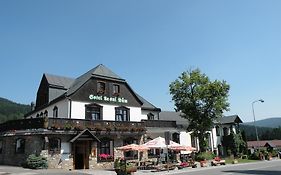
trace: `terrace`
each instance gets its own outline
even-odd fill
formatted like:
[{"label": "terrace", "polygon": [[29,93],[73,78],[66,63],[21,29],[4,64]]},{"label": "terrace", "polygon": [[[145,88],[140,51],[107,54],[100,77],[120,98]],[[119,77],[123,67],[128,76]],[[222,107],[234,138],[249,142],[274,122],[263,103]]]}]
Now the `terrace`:
[{"label": "terrace", "polygon": [[144,122],[138,122],[116,121],[93,120],[77,119],[55,118],[50,118],[47,117],[43,118],[35,118],[29,119],[13,120],[0,124],[0,132],[15,130],[39,129],[58,130],[76,130],[81,131],[85,129],[88,129],[94,131],[104,131],[111,132],[109,131],[126,132],[143,132],[146,130],[145,127]]}]

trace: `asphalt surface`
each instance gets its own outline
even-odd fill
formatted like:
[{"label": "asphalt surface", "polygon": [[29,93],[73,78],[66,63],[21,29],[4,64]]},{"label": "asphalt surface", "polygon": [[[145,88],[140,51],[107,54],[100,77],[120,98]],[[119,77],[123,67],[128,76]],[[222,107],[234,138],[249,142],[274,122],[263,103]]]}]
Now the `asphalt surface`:
[{"label": "asphalt surface", "polygon": [[[164,171],[158,172],[152,172],[147,170],[145,171],[138,171],[133,175],[151,175],[149,174],[158,175],[173,175],[171,174],[180,175],[281,175],[281,160],[274,160],[272,161],[264,161],[252,163],[240,164],[211,167],[197,168],[187,168],[179,170]],[[71,174],[80,175],[116,175],[115,171],[103,170],[77,170],[69,171],[57,169],[37,170],[23,169],[25,168],[0,165],[0,175],[58,175],[67,175]]]}]

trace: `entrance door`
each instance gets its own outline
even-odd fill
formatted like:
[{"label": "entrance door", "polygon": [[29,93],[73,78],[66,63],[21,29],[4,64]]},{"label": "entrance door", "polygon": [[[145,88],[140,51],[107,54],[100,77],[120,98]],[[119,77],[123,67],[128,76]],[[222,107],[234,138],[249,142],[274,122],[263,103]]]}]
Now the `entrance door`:
[{"label": "entrance door", "polygon": [[75,169],[89,169],[89,141],[78,141],[74,143],[74,165]]}]

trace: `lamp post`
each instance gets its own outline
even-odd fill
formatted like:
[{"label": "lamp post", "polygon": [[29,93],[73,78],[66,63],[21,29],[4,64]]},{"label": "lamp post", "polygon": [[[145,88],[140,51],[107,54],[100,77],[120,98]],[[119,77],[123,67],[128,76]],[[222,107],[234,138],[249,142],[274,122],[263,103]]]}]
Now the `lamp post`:
[{"label": "lamp post", "polygon": [[258,99],[260,100],[256,100],[252,102],[252,109],[254,120],[254,124],[256,136],[257,144],[259,140],[258,133],[256,123],[255,116],[254,107],[254,103],[259,102],[263,103],[265,101],[262,99]]}]

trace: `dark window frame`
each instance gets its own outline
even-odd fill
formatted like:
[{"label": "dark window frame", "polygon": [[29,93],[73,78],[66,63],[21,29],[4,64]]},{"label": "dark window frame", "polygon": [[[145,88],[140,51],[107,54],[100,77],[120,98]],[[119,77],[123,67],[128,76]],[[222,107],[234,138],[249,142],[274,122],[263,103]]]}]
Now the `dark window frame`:
[{"label": "dark window frame", "polygon": [[220,131],[220,127],[218,125],[215,127],[216,131],[216,136],[220,136],[221,135]]},{"label": "dark window frame", "polygon": [[223,131],[224,136],[230,135],[229,134],[229,130],[226,126],[225,128],[224,126]]},{"label": "dark window frame", "polygon": [[53,111],[53,118],[58,118],[58,107],[56,106],[54,106]]},{"label": "dark window frame", "polygon": [[[114,160],[114,140],[113,140],[109,138],[103,138],[99,140],[102,141],[98,143],[97,148],[98,158],[98,162],[113,162]],[[112,149],[111,147],[112,144]]]},{"label": "dark window frame", "polygon": [[[25,139],[21,138],[17,138],[15,141],[15,154],[24,154],[25,152]],[[19,145],[18,147],[18,143],[19,141]]]},{"label": "dark window frame", "polygon": [[100,94],[105,94],[106,90],[106,83],[102,81],[98,81],[97,84],[97,93]]},{"label": "dark window frame", "polygon": [[3,145],[4,147],[3,140],[0,140],[0,154],[2,154],[3,150]]},{"label": "dark window frame", "polygon": [[147,114],[147,120],[155,120],[155,115],[154,114],[150,112],[150,113]]},{"label": "dark window frame", "polygon": [[118,84],[114,84],[113,83],[112,88],[113,95],[119,95],[120,93],[120,85]]},{"label": "dark window frame", "polygon": [[[85,119],[92,120],[103,120],[103,106],[99,105],[95,103],[90,104],[86,105],[85,106]],[[97,119],[93,119],[93,113],[97,115],[99,115]]]},{"label": "dark window frame", "polygon": [[197,137],[192,134],[191,135],[191,146],[197,148],[197,143],[198,145],[197,141]]},{"label": "dark window frame", "polygon": [[59,138],[53,137],[55,138],[49,138],[48,150],[49,154],[60,154],[61,150],[61,139]]},{"label": "dark window frame", "polygon": [[43,115],[44,117],[48,117],[48,112],[49,111],[45,110]]},{"label": "dark window frame", "polygon": [[130,121],[130,109],[124,106],[119,106],[121,107],[115,107],[115,121]]},{"label": "dark window frame", "polygon": [[177,142],[175,143],[180,143],[180,134],[178,132],[174,132],[173,134],[172,132],[172,141]]}]

